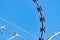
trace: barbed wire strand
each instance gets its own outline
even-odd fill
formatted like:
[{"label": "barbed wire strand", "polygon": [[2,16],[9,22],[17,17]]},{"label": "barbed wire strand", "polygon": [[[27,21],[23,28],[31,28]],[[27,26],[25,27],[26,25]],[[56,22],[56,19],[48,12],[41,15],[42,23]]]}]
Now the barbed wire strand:
[{"label": "barbed wire strand", "polygon": [[40,19],[39,17],[41,24],[41,29],[40,27],[41,37],[40,35],[39,40],[43,40],[43,32],[45,32],[45,30],[44,23],[45,19],[42,14],[42,10],[41,5],[39,7],[38,0],[33,0],[34,3],[36,3],[38,12],[40,13]]}]

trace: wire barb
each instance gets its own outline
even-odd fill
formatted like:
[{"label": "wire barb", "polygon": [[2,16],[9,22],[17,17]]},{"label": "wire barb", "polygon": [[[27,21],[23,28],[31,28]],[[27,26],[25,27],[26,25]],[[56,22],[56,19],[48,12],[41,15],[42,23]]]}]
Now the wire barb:
[{"label": "wire barb", "polygon": [[40,6],[41,7],[37,7],[38,12],[42,12],[42,7]]},{"label": "wire barb", "polygon": [[7,40],[10,40],[17,37],[21,40],[24,40],[22,36],[21,36],[15,32],[14,31],[14,35],[10,38]]},{"label": "wire barb", "polygon": [[39,37],[39,40],[44,40],[44,38]]},{"label": "wire barb", "polygon": [[39,0],[33,0],[34,4],[35,3]]}]

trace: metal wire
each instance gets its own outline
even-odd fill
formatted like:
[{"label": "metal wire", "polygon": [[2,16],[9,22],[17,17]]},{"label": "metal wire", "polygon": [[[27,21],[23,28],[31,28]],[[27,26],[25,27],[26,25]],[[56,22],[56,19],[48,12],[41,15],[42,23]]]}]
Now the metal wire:
[{"label": "metal wire", "polygon": [[40,19],[39,17],[41,24],[40,30],[41,34],[41,37],[40,35],[39,40],[45,40],[43,38],[43,34],[45,31],[44,23],[45,19],[45,18],[42,14],[42,7],[40,5],[39,7],[38,0],[33,0],[34,3],[36,3],[38,12],[40,13]]},{"label": "metal wire", "polygon": [[56,32],[58,33],[54,33],[52,36],[47,39],[48,40],[50,40],[60,34],[60,32]]}]

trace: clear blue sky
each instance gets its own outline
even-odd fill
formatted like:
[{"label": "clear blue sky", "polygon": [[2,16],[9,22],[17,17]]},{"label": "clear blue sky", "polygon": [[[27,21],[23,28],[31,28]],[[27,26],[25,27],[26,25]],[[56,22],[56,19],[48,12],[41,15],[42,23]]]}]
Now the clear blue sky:
[{"label": "clear blue sky", "polygon": [[[37,6],[36,6],[36,4],[34,4],[32,0],[0,0],[0,17],[1,17],[8,20],[16,25],[19,26],[23,29],[29,32],[36,36],[39,37],[40,34],[40,31],[39,30],[40,30],[40,27],[41,25],[40,25],[39,16],[40,16],[36,9]],[[41,4],[43,9],[43,12],[42,12],[44,16],[45,16],[46,22],[45,22],[46,32],[44,33],[44,38],[46,40],[47,38],[50,37],[52,34],[55,33],[55,32],[60,31],[60,0],[39,0],[38,2],[39,2],[39,4]],[[7,28],[10,29],[12,32],[16,31],[17,32],[22,35],[21,36],[23,36],[25,38],[25,40],[36,40],[29,35],[25,34],[24,32],[21,31],[14,28],[12,26],[2,21],[2,22],[0,21],[0,24],[5,25],[7,29]],[[60,40],[59,38],[60,38],[60,36],[55,37],[53,40]],[[3,30],[4,33],[7,36],[11,35],[9,33],[5,32],[5,30]],[[0,40],[4,40],[4,38],[2,36],[0,36]],[[7,35],[7,34],[9,34]],[[12,30],[11,29],[12,29]],[[9,38],[9,37],[8,37]]]}]

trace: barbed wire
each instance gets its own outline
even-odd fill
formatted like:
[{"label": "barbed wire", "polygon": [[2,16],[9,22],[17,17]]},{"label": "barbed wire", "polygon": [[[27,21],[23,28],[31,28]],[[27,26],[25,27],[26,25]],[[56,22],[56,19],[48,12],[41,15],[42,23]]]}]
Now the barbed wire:
[{"label": "barbed wire", "polygon": [[[1,20],[11,25],[17,29],[20,30],[29,35],[35,39],[38,40],[44,40],[43,33],[44,35],[45,29],[44,24],[45,20],[45,16],[42,15],[42,9],[41,4],[39,7],[38,0],[33,0],[33,1],[37,6],[37,10],[40,14],[39,20],[40,20],[41,25],[40,30],[41,34],[39,38],[38,38],[32,34],[28,32],[25,30],[24,30],[12,23],[3,18],[0,18],[0,20]],[[0,31],[1,35],[7,40],[10,40],[16,37],[20,38],[20,40],[24,40],[24,38],[22,36],[15,32],[10,32],[12,31],[8,30],[9,29],[4,27],[6,26],[2,27],[0,24]],[[4,29],[10,33],[14,35],[13,36],[9,38],[7,38],[4,34],[1,29]],[[57,32],[55,33],[50,37],[46,40],[50,40],[60,34],[60,32]]]},{"label": "barbed wire", "polygon": [[39,7],[38,0],[33,0],[34,3],[36,3],[38,12],[40,13],[40,17],[39,17],[41,24],[40,30],[41,34],[41,37],[40,35],[39,40],[44,40],[43,35],[44,31],[45,33],[44,21],[45,23],[45,18],[42,14],[42,9],[41,4]]}]

